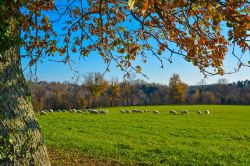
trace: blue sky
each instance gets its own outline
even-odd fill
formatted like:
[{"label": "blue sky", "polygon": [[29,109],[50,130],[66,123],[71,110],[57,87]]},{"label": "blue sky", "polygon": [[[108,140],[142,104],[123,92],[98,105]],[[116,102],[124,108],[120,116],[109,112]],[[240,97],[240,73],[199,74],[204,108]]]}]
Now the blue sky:
[{"label": "blue sky", "polygon": [[[148,62],[142,65],[143,73],[147,75],[148,79],[144,77],[137,74],[136,78],[144,80],[148,82],[154,82],[164,84],[168,84],[170,76],[174,73],[178,73],[181,77],[182,81],[190,85],[194,85],[199,83],[199,81],[203,78],[203,74],[199,72],[199,70],[190,63],[187,62],[182,58],[176,55],[173,59],[173,63],[170,64],[168,61],[165,61],[164,68],[160,68],[160,62],[155,58],[148,55]],[[54,81],[61,81],[59,82],[68,81],[72,81],[72,77],[75,73],[70,69],[69,65],[50,61],[44,60],[43,64],[39,62],[37,66],[38,67],[37,74],[39,80]],[[91,54],[88,58],[79,60],[78,56],[72,57],[75,64],[72,63],[72,67],[76,70],[83,74],[90,72],[104,72],[106,67],[104,63],[102,58],[98,55]],[[250,68],[245,67],[241,69],[238,73],[221,76],[211,76],[206,79],[206,83],[210,84],[212,83],[216,83],[219,78],[226,78],[229,82],[233,82],[233,81],[250,79]],[[224,67],[226,71],[233,71],[236,66],[237,62],[235,58],[229,52],[224,62]],[[106,73],[105,76],[106,79],[110,79],[113,77],[117,77],[121,82],[123,78],[123,74],[118,67],[117,69],[113,63],[110,68],[110,72]],[[23,68],[25,68],[27,64],[28,60],[23,59]],[[24,72],[26,75],[29,71],[27,68]],[[245,55],[245,60],[249,59],[249,56]]]}]

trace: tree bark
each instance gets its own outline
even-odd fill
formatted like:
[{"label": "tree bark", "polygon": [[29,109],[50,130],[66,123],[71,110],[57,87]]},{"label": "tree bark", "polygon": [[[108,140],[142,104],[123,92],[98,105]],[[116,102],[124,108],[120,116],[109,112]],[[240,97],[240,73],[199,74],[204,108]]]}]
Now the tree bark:
[{"label": "tree bark", "polygon": [[[0,45],[0,165],[8,166],[11,165],[33,165],[50,166],[50,162],[41,132],[39,126],[35,117],[34,111],[31,102],[31,94],[27,83],[23,75],[20,59],[20,50],[19,45],[16,44],[7,49],[2,49]],[[10,21],[10,25],[8,28],[11,33],[15,34],[18,39],[20,34],[20,30],[16,23],[18,16],[17,12],[10,12],[7,19]]]}]

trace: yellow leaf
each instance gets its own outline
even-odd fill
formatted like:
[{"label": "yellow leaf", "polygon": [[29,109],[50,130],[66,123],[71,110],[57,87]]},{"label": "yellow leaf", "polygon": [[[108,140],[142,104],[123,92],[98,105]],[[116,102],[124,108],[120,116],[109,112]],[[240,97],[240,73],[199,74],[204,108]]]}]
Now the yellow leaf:
[{"label": "yellow leaf", "polygon": [[130,8],[130,10],[133,10],[134,8],[135,0],[128,0],[128,4]]}]

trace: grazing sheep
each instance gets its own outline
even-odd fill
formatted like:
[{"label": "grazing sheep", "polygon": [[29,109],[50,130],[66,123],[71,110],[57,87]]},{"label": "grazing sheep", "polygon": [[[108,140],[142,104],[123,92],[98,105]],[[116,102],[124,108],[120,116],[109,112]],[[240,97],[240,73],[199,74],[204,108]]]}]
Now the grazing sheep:
[{"label": "grazing sheep", "polygon": [[139,111],[135,109],[136,110],[132,110],[132,113],[137,113]]},{"label": "grazing sheep", "polygon": [[157,110],[153,110],[153,113],[155,114],[159,114],[161,113]]},{"label": "grazing sheep", "polygon": [[88,112],[92,114],[99,114],[99,112],[98,111],[93,109],[89,109]]},{"label": "grazing sheep", "polygon": [[137,109],[131,111],[134,113],[143,113],[143,111],[141,110],[135,110]]},{"label": "grazing sheep", "polygon": [[122,110],[119,111],[122,113],[126,113],[126,111],[122,109]]},{"label": "grazing sheep", "polygon": [[187,110],[182,110],[179,112],[183,115],[188,115],[189,113],[189,111]]},{"label": "grazing sheep", "polygon": [[41,111],[40,114],[41,115],[48,115],[45,111]]},{"label": "grazing sheep", "polygon": [[141,110],[137,110],[137,113],[143,113],[145,111]]},{"label": "grazing sheep", "polygon": [[208,115],[210,114],[210,111],[209,110],[205,110],[205,114]]},{"label": "grazing sheep", "polygon": [[197,114],[200,115],[203,113],[199,110],[197,110]]},{"label": "grazing sheep", "polygon": [[146,110],[143,111],[146,112],[146,113],[151,111],[149,110],[146,109]]},{"label": "grazing sheep", "polygon": [[54,112],[53,109],[51,109],[47,112]]},{"label": "grazing sheep", "polygon": [[76,113],[82,113],[82,111],[80,110],[76,110]]},{"label": "grazing sheep", "polygon": [[101,114],[108,114],[108,110],[99,110],[98,112]]},{"label": "grazing sheep", "polygon": [[125,110],[126,113],[131,113],[131,111],[129,110]]},{"label": "grazing sheep", "polygon": [[177,115],[177,112],[174,110],[170,110],[169,113],[173,115]]}]

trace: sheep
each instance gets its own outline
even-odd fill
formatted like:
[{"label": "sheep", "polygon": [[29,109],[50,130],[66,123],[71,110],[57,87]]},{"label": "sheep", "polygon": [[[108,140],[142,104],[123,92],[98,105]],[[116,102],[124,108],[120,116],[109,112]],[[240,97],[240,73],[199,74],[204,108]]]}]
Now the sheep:
[{"label": "sheep", "polygon": [[80,110],[76,110],[76,113],[82,113],[82,111]]},{"label": "sheep", "polygon": [[120,110],[121,113],[126,113],[126,110],[122,110],[124,109]]},{"label": "sheep", "polygon": [[197,110],[197,114],[200,115],[203,113],[199,110]]},{"label": "sheep", "polygon": [[157,110],[153,110],[153,113],[155,114],[159,114],[161,113]]},{"label": "sheep", "polygon": [[137,112],[136,108],[135,110],[132,110],[132,113],[137,113]]},{"label": "sheep", "polygon": [[126,113],[131,113],[131,111],[129,110],[125,110]]},{"label": "sheep", "polygon": [[99,114],[99,112],[98,111],[93,109],[89,109],[88,112],[92,114]]},{"label": "sheep", "polygon": [[206,115],[209,115],[210,113],[210,111],[208,110],[206,110],[204,111]]},{"label": "sheep", "polygon": [[182,110],[179,112],[183,115],[188,115],[189,113],[189,111],[187,110]]},{"label": "sheep", "polygon": [[53,109],[51,109],[47,112],[54,112]]},{"label": "sheep", "polygon": [[137,110],[137,113],[143,113],[145,111],[141,110]]},{"label": "sheep", "polygon": [[84,112],[88,112],[88,109],[83,109],[82,111]]},{"label": "sheep", "polygon": [[134,113],[137,113],[137,110],[136,109],[131,111]]},{"label": "sheep", "polygon": [[73,113],[77,113],[77,110],[75,109],[72,110]]},{"label": "sheep", "polygon": [[48,115],[45,111],[41,111],[40,114],[41,115]]},{"label": "sheep", "polygon": [[149,110],[146,109],[146,110],[143,111],[146,112],[146,113],[151,111]]},{"label": "sheep", "polygon": [[101,114],[108,114],[108,110],[99,110],[98,112]]},{"label": "sheep", "polygon": [[135,110],[137,109],[131,111],[134,113],[143,113],[143,111],[141,110]]},{"label": "sheep", "polygon": [[173,115],[177,115],[177,112],[174,110],[170,110],[169,113]]}]

